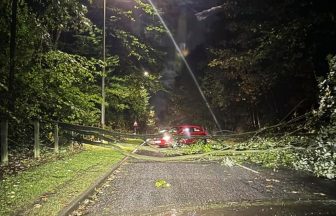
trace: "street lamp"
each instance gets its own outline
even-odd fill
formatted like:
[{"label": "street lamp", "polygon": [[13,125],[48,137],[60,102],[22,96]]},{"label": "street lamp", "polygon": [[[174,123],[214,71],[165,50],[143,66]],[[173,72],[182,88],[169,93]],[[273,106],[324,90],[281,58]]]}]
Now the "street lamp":
[{"label": "street lamp", "polygon": [[147,77],[149,76],[149,72],[148,71],[144,71],[144,76]]},{"label": "street lamp", "polygon": [[103,70],[101,83],[102,91],[102,95],[101,114],[101,125],[103,129],[105,126],[105,101],[106,97],[105,92],[105,73],[106,65],[105,67],[106,59],[106,21],[106,0],[103,0],[103,63],[104,63],[103,67],[102,71]]}]

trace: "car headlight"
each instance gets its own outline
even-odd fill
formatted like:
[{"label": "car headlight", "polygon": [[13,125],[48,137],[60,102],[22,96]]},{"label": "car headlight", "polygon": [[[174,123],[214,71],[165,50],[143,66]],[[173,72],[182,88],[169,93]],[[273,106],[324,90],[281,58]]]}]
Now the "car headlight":
[{"label": "car headlight", "polygon": [[168,135],[164,135],[163,138],[163,140],[167,141],[166,142],[170,140],[171,138],[172,137]]}]

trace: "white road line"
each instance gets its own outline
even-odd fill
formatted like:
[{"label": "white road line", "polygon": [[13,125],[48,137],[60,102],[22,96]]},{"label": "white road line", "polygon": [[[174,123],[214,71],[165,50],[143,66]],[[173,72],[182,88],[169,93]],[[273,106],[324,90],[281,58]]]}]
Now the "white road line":
[{"label": "white road line", "polygon": [[254,170],[242,165],[238,164],[235,164],[238,166],[245,169],[254,173],[259,174],[259,172]]}]

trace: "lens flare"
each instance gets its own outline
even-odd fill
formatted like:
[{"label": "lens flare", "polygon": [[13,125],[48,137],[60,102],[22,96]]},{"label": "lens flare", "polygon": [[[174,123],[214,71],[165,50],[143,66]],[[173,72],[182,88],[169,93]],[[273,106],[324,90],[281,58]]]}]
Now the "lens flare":
[{"label": "lens flare", "polygon": [[197,88],[200,93],[202,98],[206,105],[216,125],[219,131],[221,131],[222,130],[220,125],[212,109],[203,92],[192,70],[189,64],[185,58],[182,51],[178,45],[171,32],[160,14],[158,10],[151,0],[147,0],[153,8],[157,16],[162,24],[166,30],[171,40],[175,47],[175,48],[180,55],[189,73]]},{"label": "lens flare", "polygon": [[164,139],[167,143],[170,139],[171,141],[171,136],[167,135],[164,135],[163,137],[163,141]]}]

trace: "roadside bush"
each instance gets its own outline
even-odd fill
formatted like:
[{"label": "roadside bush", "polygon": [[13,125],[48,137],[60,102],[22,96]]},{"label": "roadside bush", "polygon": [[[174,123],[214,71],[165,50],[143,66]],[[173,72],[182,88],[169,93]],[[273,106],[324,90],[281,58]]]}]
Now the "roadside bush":
[{"label": "roadside bush", "polygon": [[323,176],[331,179],[336,177],[336,153],[335,155],[336,147],[336,56],[329,59],[329,63],[330,71],[327,77],[324,79],[319,80],[320,95],[319,98],[319,108],[314,111],[315,119],[318,123],[317,130],[318,132],[316,137],[314,140],[315,144],[314,148],[309,149],[303,154],[297,154],[300,159],[295,165],[297,169],[303,169],[314,172],[317,176]]}]

